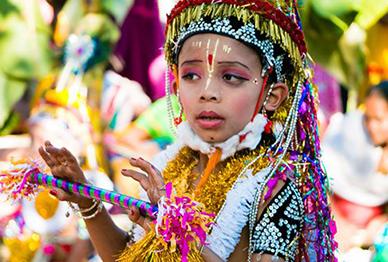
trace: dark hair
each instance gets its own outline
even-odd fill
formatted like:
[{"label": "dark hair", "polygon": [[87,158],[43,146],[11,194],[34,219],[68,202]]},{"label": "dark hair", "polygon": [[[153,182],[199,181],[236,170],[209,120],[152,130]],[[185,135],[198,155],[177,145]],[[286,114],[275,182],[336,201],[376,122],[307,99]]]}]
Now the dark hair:
[{"label": "dark hair", "polygon": [[372,86],[368,91],[367,96],[368,98],[371,94],[376,93],[383,98],[388,102],[388,80],[383,80],[385,81],[382,81],[378,84],[374,86]]}]

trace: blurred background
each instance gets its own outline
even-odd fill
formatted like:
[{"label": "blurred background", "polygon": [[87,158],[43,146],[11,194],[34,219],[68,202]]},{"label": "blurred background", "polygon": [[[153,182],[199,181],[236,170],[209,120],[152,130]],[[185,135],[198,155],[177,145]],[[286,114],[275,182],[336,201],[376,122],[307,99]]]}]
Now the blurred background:
[{"label": "blurred background", "polygon": [[[165,63],[162,52],[166,15],[174,4],[174,0],[0,0],[0,169],[7,167],[12,158],[37,158],[37,149],[44,140],[50,140],[54,145],[65,146],[76,155],[89,179],[98,185],[137,197],[140,193],[138,184],[120,175],[121,168],[129,168],[128,158],[139,156],[149,160],[175,139],[168,116],[165,94]],[[299,0],[302,21],[315,72],[314,81],[320,93],[319,117],[323,159],[332,189],[331,204],[337,225],[340,261],[388,261],[388,228],[387,220],[388,180],[388,0]],[[73,216],[66,217],[67,203],[60,203],[43,190],[34,201],[22,201],[11,204],[0,201],[0,261],[101,261],[94,252],[83,223]],[[129,231],[132,227],[122,210],[108,207],[118,224]],[[174,96],[172,102],[174,111],[180,111]]]}]

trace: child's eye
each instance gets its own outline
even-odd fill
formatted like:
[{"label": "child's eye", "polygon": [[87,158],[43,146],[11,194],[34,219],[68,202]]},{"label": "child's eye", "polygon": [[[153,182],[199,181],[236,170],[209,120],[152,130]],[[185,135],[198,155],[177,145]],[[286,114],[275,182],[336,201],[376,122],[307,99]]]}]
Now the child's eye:
[{"label": "child's eye", "polygon": [[244,77],[238,76],[239,75],[229,74],[224,74],[223,77],[224,80],[233,84],[239,84],[243,82],[249,80]]},{"label": "child's eye", "polygon": [[198,75],[195,73],[187,73],[185,74],[181,77],[185,80],[196,80],[200,79],[199,75]]}]

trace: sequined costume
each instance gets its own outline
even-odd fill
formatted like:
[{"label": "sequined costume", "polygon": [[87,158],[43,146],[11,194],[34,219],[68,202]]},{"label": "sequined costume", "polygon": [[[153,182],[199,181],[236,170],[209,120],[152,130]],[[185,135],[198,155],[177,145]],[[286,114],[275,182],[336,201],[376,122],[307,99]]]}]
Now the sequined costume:
[{"label": "sequined costume", "polygon": [[293,261],[296,255],[296,251],[299,243],[300,233],[303,226],[303,200],[295,185],[289,180],[286,185],[281,190],[270,202],[259,219],[254,229],[252,243],[254,253],[266,253],[281,257],[287,261],[289,260]]},{"label": "sequined costume", "polygon": [[[334,240],[335,226],[327,200],[326,176],[320,161],[320,147],[317,124],[317,90],[312,84],[312,73],[297,8],[297,1],[231,0],[180,0],[167,18],[165,54],[169,67],[178,82],[178,57],[185,41],[196,34],[215,34],[234,39],[253,49],[260,56],[262,84],[261,93],[268,87],[271,94],[271,84],[284,83],[288,88],[288,98],[270,115],[255,110],[250,122],[240,131],[222,142],[214,143],[204,142],[181,116],[174,118],[172,107],[169,114],[176,124],[177,142],[158,155],[153,163],[156,168],[163,171],[164,181],[172,183],[178,195],[189,195],[206,207],[206,211],[216,213],[214,224],[206,238],[209,249],[223,261],[230,259],[239,243],[245,228],[249,231],[248,262],[254,254],[272,254],[273,258],[280,257],[287,261],[336,261],[335,252],[337,244]],[[121,254],[119,261],[180,261],[180,255],[170,251],[155,232],[151,231]],[[208,156],[209,160],[203,174],[195,173],[200,153]],[[202,261],[201,249],[193,245],[188,256],[188,261]],[[272,194],[281,180],[284,184],[278,194]],[[166,73],[166,93],[170,95],[169,79]],[[195,189],[193,185],[198,177],[200,181]],[[206,168],[217,162],[217,168]]]}]

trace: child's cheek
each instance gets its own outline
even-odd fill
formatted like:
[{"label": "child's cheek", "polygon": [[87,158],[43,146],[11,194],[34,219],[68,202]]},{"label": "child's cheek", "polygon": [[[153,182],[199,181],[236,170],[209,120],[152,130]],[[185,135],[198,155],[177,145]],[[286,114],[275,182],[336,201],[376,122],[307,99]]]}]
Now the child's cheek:
[{"label": "child's cheek", "polygon": [[[253,99],[249,97],[235,97],[234,101],[234,108],[235,108],[241,112],[248,111],[252,105],[252,103]],[[243,111],[240,111],[241,110]]]},{"label": "child's cheek", "polygon": [[[181,105],[183,108],[186,115],[190,113],[191,113],[191,108],[194,101],[193,95],[192,95],[187,92],[181,92],[180,97],[180,101]],[[191,104],[190,102],[191,100]]]}]

